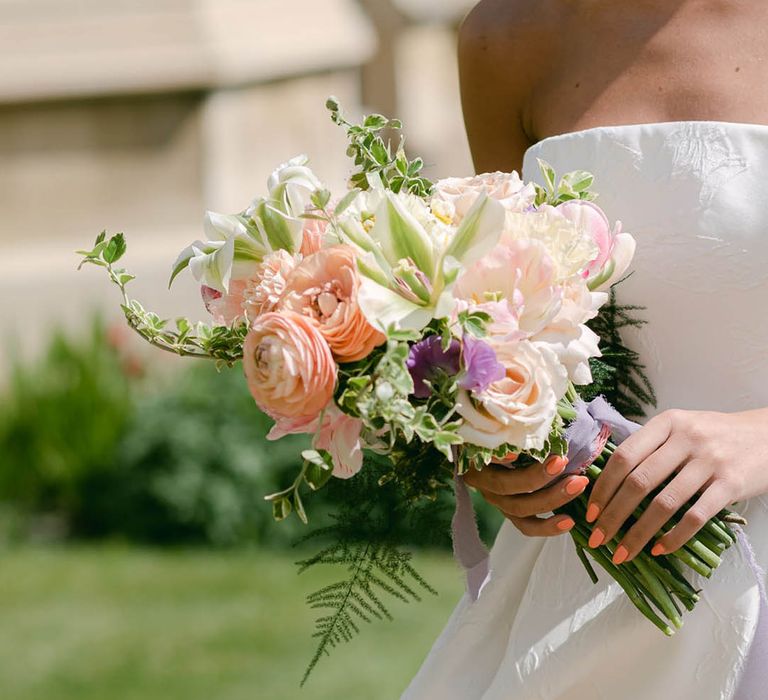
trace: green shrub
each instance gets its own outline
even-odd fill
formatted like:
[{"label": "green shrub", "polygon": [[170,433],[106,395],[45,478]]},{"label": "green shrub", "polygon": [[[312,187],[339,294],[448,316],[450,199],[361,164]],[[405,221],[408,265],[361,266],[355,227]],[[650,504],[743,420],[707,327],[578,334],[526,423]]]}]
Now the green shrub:
[{"label": "green shrub", "polygon": [[103,325],[97,321],[86,336],[75,343],[60,332],[55,333],[45,354],[35,362],[25,363],[17,359],[13,364],[8,386],[0,402],[0,501],[24,512],[66,514],[74,521],[86,506],[84,484],[95,475],[108,473],[112,467],[116,444],[123,434],[132,410],[130,382],[117,351],[106,342]]},{"label": "green shrub", "polygon": [[196,364],[178,375],[160,391],[141,397],[119,448],[118,466],[114,481],[119,487],[109,500],[120,518],[111,527],[133,538],[152,541],[203,540],[216,544],[233,544],[245,541],[270,542],[284,544],[298,533],[295,524],[274,524],[269,504],[262,497],[291,482],[300,468],[300,453],[307,445],[306,436],[289,436],[277,442],[267,442],[266,436],[272,421],[257,408],[248,391],[239,367],[218,371],[210,364]]}]

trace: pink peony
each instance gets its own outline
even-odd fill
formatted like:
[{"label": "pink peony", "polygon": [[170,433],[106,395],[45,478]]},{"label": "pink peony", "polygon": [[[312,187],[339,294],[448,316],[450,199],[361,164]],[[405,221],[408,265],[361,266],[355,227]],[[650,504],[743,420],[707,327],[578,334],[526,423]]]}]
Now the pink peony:
[{"label": "pink peony", "polygon": [[505,336],[509,339],[522,338],[535,334],[548,325],[560,309],[563,289],[557,284],[555,267],[543,244],[535,240],[512,239],[506,236],[498,245],[482,258],[461,273],[453,289],[454,296],[468,305],[486,310],[494,318],[489,329],[492,335]]},{"label": "pink peony", "polygon": [[305,258],[290,275],[280,307],[309,318],[325,339],[339,362],[349,362],[358,360],[368,355],[374,347],[384,342],[385,337],[369,323],[358,305],[357,298],[360,282],[355,249],[347,245],[338,245],[323,249]]},{"label": "pink peony", "polygon": [[249,390],[260,408],[275,419],[315,418],[331,401],[335,385],[337,369],[326,341],[307,317],[287,311],[266,313],[255,320],[246,337],[243,348],[243,364]]}]

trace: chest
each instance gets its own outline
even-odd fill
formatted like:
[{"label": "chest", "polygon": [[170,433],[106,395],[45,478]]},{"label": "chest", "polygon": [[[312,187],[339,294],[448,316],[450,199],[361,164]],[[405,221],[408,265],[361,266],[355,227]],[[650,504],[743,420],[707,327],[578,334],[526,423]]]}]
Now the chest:
[{"label": "chest", "polygon": [[699,119],[761,123],[768,123],[768,2],[689,4],[683,12],[677,3],[668,3],[671,7],[645,14],[621,7],[616,10],[604,9],[566,17],[553,38],[554,48],[543,56],[541,78],[533,84],[524,113],[526,127],[535,141],[551,135],[603,125]]}]

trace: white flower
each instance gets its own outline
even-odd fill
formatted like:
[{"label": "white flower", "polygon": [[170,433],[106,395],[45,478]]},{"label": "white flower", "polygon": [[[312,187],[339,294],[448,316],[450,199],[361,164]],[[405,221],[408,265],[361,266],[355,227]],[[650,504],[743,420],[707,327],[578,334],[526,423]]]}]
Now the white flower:
[{"label": "white flower", "polygon": [[209,211],[205,214],[204,227],[208,241],[196,241],[182,251],[173,266],[171,281],[188,266],[196,281],[221,293],[227,293],[231,280],[245,278],[252,270],[255,263],[259,262],[268,250],[253,237],[241,218],[234,215],[224,215]]},{"label": "white flower", "polygon": [[518,450],[543,449],[557,412],[557,403],[563,396],[567,388],[568,376],[553,350],[545,344],[523,341],[513,343],[492,343],[498,360],[506,368],[506,376],[490,385],[485,391],[478,395],[471,395],[465,390],[460,390],[457,410],[464,420],[458,432],[466,442],[483,447],[495,448],[507,443]]},{"label": "white flower", "polygon": [[363,203],[376,204],[375,212],[361,211],[359,219],[352,214],[341,218],[340,227],[348,242],[359,247],[364,253],[359,259],[361,282],[358,302],[369,322],[385,332],[390,325],[417,330],[423,328],[432,318],[447,317],[454,303],[450,291],[462,266],[471,264],[494,246],[501,232],[503,221],[503,207],[483,194],[478,196],[459,226],[450,227],[438,220],[423,201],[413,195],[378,189],[380,193],[360,198]]}]

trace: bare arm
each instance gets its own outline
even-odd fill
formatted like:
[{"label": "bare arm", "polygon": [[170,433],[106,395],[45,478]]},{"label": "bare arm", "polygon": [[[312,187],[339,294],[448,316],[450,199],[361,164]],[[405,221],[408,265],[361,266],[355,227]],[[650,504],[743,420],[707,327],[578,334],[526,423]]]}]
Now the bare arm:
[{"label": "bare arm", "polygon": [[458,52],[461,95],[465,125],[476,172],[521,170],[525,150],[533,143],[527,110],[531,94],[545,69],[551,35],[556,29],[556,9],[546,0],[482,0],[466,17],[459,31]]}]

